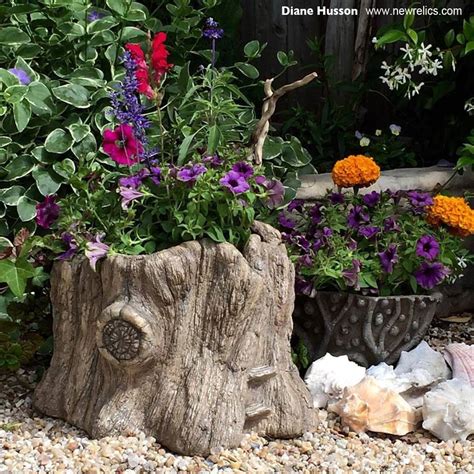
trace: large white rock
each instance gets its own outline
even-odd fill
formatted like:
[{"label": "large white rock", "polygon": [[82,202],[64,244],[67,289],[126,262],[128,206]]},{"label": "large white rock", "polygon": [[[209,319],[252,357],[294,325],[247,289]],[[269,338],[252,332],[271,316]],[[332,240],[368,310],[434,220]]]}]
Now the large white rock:
[{"label": "large white rock", "polygon": [[357,364],[349,360],[346,355],[336,357],[328,354],[312,363],[305,375],[305,381],[312,395],[315,408],[325,408],[329,401],[334,401],[341,398],[345,388],[358,384],[365,376],[365,369]]},{"label": "large white rock", "polygon": [[424,396],[423,413],[423,428],[429,431],[442,440],[446,441],[453,440],[466,440],[469,435],[474,433],[474,388],[470,384],[463,380],[457,379],[452,379],[440,384]]}]

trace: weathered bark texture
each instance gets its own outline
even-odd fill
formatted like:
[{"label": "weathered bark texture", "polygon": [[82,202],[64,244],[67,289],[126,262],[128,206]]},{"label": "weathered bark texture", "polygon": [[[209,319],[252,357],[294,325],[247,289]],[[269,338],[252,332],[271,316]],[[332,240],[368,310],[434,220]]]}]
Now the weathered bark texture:
[{"label": "weathered bark texture", "polygon": [[85,260],[56,263],[51,279],[54,320],[55,349],[51,365],[35,392],[34,406],[45,414],[65,419],[96,437],[143,430],[168,448],[179,453],[207,455],[213,447],[238,445],[244,432],[250,430],[273,437],[294,437],[315,426],[315,418],[309,393],[291,360],[289,341],[292,329],[291,315],[294,303],[294,271],[277,231],[257,222],[253,235],[242,253],[230,244],[217,244],[206,240],[189,242],[148,256],[113,256],[102,262],[96,274]]}]

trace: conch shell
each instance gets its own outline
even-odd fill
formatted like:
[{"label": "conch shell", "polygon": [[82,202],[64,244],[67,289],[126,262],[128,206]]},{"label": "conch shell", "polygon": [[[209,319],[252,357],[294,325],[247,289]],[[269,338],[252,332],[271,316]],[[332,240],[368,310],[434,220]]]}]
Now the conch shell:
[{"label": "conch shell", "polygon": [[384,388],[372,377],[366,377],[359,383],[344,390],[343,398],[339,401],[328,406],[329,411],[337,413],[341,418],[342,422],[357,432],[371,431],[399,435],[404,435],[414,430],[421,418],[419,411],[410,406],[399,394],[392,390]]},{"label": "conch shell", "polygon": [[445,359],[452,369],[454,378],[460,379],[465,381],[474,387],[474,345],[468,345],[464,343],[454,343],[449,345],[445,348],[444,355]]},{"label": "conch shell", "polygon": [[431,432],[440,439],[445,441],[454,440],[466,440],[469,435],[474,433],[474,388],[470,386],[467,382],[456,378],[442,383],[424,396],[423,415],[423,428]]},{"label": "conch shell", "polygon": [[365,377],[365,369],[348,359],[347,355],[335,357],[328,353],[325,356],[313,362],[305,374],[305,382],[309,389],[313,399],[314,408],[325,408],[330,401],[334,401],[341,398],[344,388],[357,384]]}]

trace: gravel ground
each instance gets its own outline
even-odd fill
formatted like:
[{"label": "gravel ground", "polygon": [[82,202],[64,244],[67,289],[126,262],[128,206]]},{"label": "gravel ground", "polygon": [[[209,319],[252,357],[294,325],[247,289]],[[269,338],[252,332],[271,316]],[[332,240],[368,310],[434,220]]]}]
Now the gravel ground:
[{"label": "gravel ground", "polygon": [[[26,385],[34,383],[34,372],[19,371],[16,376],[0,376],[0,473],[20,474],[33,472],[76,473],[131,473],[154,472],[161,473],[188,472],[203,473],[248,472],[271,473],[277,472],[362,473],[474,473],[474,439],[463,442],[440,442],[422,429],[403,437],[371,434],[354,434],[341,426],[336,415],[320,409],[320,423],[316,431],[292,440],[268,440],[252,434],[245,437],[239,448],[231,450],[218,450],[206,458],[174,455],[161,447],[154,438],[138,433],[132,436],[109,437],[92,441],[81,431],[62,421],[40,416],[31,409],[31,390]],[[451,341],[472,343],[474,334],[473,322],[451,323],[439,321],[430,329],[427,341],[439,350]]]}]

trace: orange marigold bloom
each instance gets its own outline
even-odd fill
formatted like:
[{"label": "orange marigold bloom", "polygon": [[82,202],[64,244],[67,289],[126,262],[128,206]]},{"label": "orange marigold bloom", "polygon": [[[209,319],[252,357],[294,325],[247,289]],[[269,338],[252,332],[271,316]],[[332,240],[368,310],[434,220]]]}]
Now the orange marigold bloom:
[{"label": "orange marigold bloom", "polygon": [[460,197],[451,197],[438,195],[433,198],[434,203],[426,209],[428,213],[427,218],[428,222],[437,226],[443,224],[449,227],[453,234],[464,237],[474,233],[474,212],[464,198]]},{"label": "orange marigold bloom", "polygon": [[336,162],[332,170],[332,179],[335,184],[341,187],[367,187],[373,184],[380,176],[380,168],[371,157],[369,157],[362,155],[352,155]]}]

